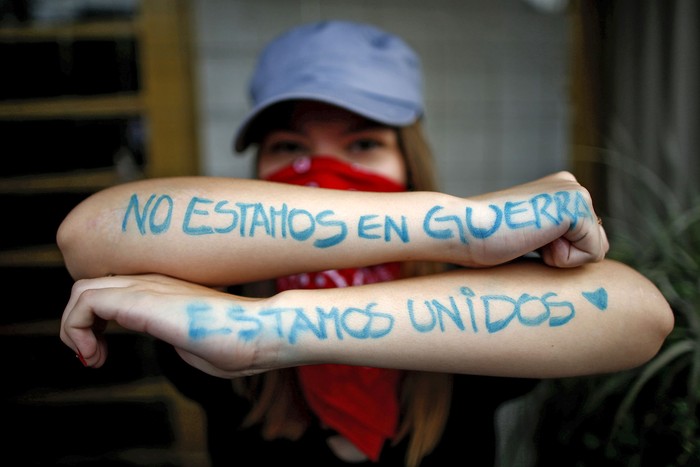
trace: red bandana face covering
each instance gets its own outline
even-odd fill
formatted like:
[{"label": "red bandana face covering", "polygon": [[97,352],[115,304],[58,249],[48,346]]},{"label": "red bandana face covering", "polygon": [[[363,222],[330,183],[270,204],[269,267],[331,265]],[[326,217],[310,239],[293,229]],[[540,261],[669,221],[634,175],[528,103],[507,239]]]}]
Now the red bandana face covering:
[{"label": "red bandana face covering", "polygon": [[[297,367],[297,374],[308,405],[323,423],[349,440],[371,460],[377,461],[385,441],[393,437],[397,427],[399,412],[398,389],[401,371],[355,366],[326,364]],[[314,187],[376,192],[405,192],[404,186],[361,168],[326,156],[303,157],[265,179],[271,181]],[[278,291],[293,289],[313,289],[343,287],[393,280],[400,276],[400,263],[390,263],[373,266],[299,274],[278,278],[276,282]]]}]

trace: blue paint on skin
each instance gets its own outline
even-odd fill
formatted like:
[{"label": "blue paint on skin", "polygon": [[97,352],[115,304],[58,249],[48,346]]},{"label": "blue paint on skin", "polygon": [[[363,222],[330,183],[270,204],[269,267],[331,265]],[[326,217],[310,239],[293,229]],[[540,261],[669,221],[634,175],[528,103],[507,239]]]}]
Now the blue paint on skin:
[{"label": "blue paint on skin", "polygon": [[538,297],[532,296],[528,294],[523,294],[519,299],[517,304],[518,316],[521,323],[527,326],[536,326],[547,320],[550,316],[550,312],[548,307],[544,306],[542,312],[533,316],[524,316],[523,309],[529,302],[536,302],[535,304],[541,303],[541,299]]},{"label": "blue paint on skin", "polygon": [[394,231],[398,236],[400,240],[404,243],[409,243],[409,237],[407,224],[407,220],[405,216],[401,216],[401,223],[400,227],[390,216],[386,216],[385,221],[385,231],[384,238],[385,242],[391,242],[391,232]]},{"label": "blue paint on skin", "polygon": [[346,238],[348,231],[347,225],[343,222],[336,220],[327,220],[326,218],[334,215],[335,214],[332,210],[321,211],[317,217],[317,221],[320,226],[327,227],[336,227],[339,229],[339,233],[328,238],[322,239],[318,239],[314,241],[314,246],[318,248],[328,248],[336,245],[342,242]]},{"label": "blue paint on skin", "polygon": [[[391,314],[372,311],[377,303],[370,303],[364,308],[349,308],[344,311],[341,317],[341,321],[344,331],[349,335],[358,339],[376,339],[384,336],[390,332],[393,327],[394,318]],[[357,320],[358,318],[364,323],[360,326],[352,325],[349,320]]]},{"label": "blue paint on skin", "polygon": [[208,199],[193,197],[188,205],[183,222],[183,232],[189,235],[200,235],[211,234],[215,231],[210,226],[202,225],[196,227],[190,226],[193,222],[193,216],[208,216],[209,212],[205,210],[196,208],[198,204],[211,204],[214,202]]},{"label": "blue paint on skin", "polygon": [[473,208],[469,207],[466,208],[466,221],[467,227],[471,235],[478,239],[484,239],[489,237],[495,233],[501,225],[503,214],[501,210],[496,205],[489,205],[489,208],[495,213],[495,218],[491,227],[487,229],[483,228],[478,228],[473,225],[472,218]]},{"label": "blue paint on skin", "polygon": [[312,332],[318,340],[323,340],[327,339],[327,334],[325,324],[325,320],[320,320],[316,326],[302,310],[297,309],[294,321],[289,332],[289,337],[288,339],[291,344],[295,344],[297,341],[297,334],[308,331]]},{"label": "blue paint on skin", "polygon": [[262,310],[259,314],[262,317],[270,316],[274,317],[275,323],[275,329],[278,337],[283,339],[284,335],[283,324],[282,319],[282,315],[288,313],[300,312],[304,313],[302,308],[279,308],[270,308]]},{"label": "blue paint on skin", "polygon": [[[259,202],[240,202],[232,203],[227,200],[216,201],[196,196],[190,199],[183,214],[182,232],[190,236],[237,233],[242,237],[291,238],[300,242],[310,241],[315,248],[329,248],[343,243],[351,230],[347,220],[340,219],[333,210],[322,210],[318,214],[299,207],[291,208],[284,203],[279,206],[266,205]],[[559,225],[566,221],[573,229],[582,218],[593,218],[590,204],[580,192],[561,191],[551,195],[547,193],[538,194],[529,199],[504,201],[503,205],[490,204],[488,208],[492,214],[491,220],[485,220],[485,214],[476,220],[474,208],[468,205],[461,215],[446,213],[444,206],[436,205],[428,210],[422,220],[422,231],[426,236],[439,240],[447,240],[457,237],[461,243],[466,244],[473,239],[485,240],[503,229],[541,229],[547,224]],[[132,217],[140,234],[161,234],[169,230],[175,206],[172,196],[151,194],[141,209],[138,194],[132,194],[128,202],[122,225],[122,231],[127,232]],[[363,214],[354,221],[357,238],[369,240],[400,241],[407,244],[410,240],[407,217],[373,214]],[[483,228],[479,223],[487,223]]]},{"label": "blue paint on skin", "polygon": [[[274,207],[270,207],[271,229],[271,236],[276,239],[278,235],[282,238],[287,238],[287,225],[286,220],[288,216],[289,210],[287,205],[284,202],[282,206],[279,210]],[[277,232],[277,227],[278,223],[276,219],[279,219],[279,224],[280,230],[279,235]]]},{"label": "blue paint on skin", "polygon": [[[449,296],[450,306],[449,308],[436,299],[425,301],[425,306],[431,310],[431,314],[434,313],[437,315],[441,331],[444,332],[445,328],[444,316],[447,315],[459,330],[464,330],[464,326],[459,309],[457,307],[454,297]],[[436,312],[433,312],[433,307]]]},{"label": "blue paint on skin", "polygon": [[429,210],[424,219],[423,224],[423,230],[430,237],[438,239],[449,239],[454,237],[454,231],[448,228],[442,229],[436,229],[432,227],[432,221],[439,223],[443,223],[448,221],[454,223],[459,233],[460,241],[466,245],[467,241],[462,224],[458,216],[451,215],[439,217],[433,217],[436,213],[444,208],[441,206],[435,206]]},{"label": "blue paint on skin", "polygon": [[[290,211],[288,219],[288,225],[290,236],[297,241],[304,241],[310,238],[313,234],[315,230],[315,223],[313,215],[308,210],[294,208]],[[299,216],[305,217],[309,226],[296,231],[294,219]],[[302,226],[304,223],[302,219]]]},{"label": "blue paint on skin", "polygon": [[189,321],[188,330],[189,328],[189,335],[192,340],[201,340],[208,337],[218,335],[230,335],[234,331],[229,327],[216,325],[216,318],[211,314],[212,307],[205,303],[192,303],[187,306],[186,311]]},{"label": "blue paint on skin", "polygon": [[[139,210],[139,200],[137,195],[133,194],[130,198],[122,223],[122,232],[126,232],[130,215],[133,214],[138,230],[141,235],[146,235],[148,225],[148,230],[153,234],[160,234],[168,230],[172,219],[173,201],[171,197],[167,195],[161,195],[156,201],[156,195],[152,194],[148,199],[144,206],[143,211]],[[157,214],[163,202],[165,202],[166,213],[161,215],[163,218],[162,222],[157,222]],[[149,215],[149,210],[155,199],[155,204]],[[145,220],[148,219],[148,224]]]},{"label": "blue paint on skin", "polygon": [[[588,218],[593,218],[593,216],[588,203],[580,192],[576,192],[575,191],[573,201],[571,197],[571,193],[562,191],[555,193],[555,201],[559,218],[563,219],[565,216],[571,218],[571,228],[573,228],[577,223],[579,219]],[[569,207],[571,204],[571,210]]]},{"label": "blue paint on skin", "polygon": [[[511,297],[503,295],[487,295],[481,297],[484,306],[486,326],[489,333],[494,333],[505,329],[514,318],[517,318],[518,322],[526,326],[537,326],[547,321],[550,327],[556,327],[568,323],[575,315],[575,310],[573,304],[567,301],[551,302],[550,298],[557,296],[553,292],[545,293],[542,297],[533,296],[529,294],[523,294],[516,300]],[[503,318],[495,321],[492,317],[492,303],[496,305],[505,306],[512,306],[512,311]],[[535,305],[545,307],[542,313],[533,317],[528,317],[523,314],[523,306],[535,301]],[[553,315],[552,309],[564,308],[569,312],[563,316]]]},{"label": "blue paint on skin", "polygon": [[227,226],[214,229],[215,233],[224,234],[231,232],[235,229],[237,225],[239,220],[239,216],[238,211],[232,208],[225,208],[230,203],[227,201],[220,201],[215,205],[214,212],[217,214],[223,214],[231,216],[231,223]]},{"label": "blue paint on skin", "polygon": [[246,342],[250,342],[259,336],[263,330],[263,324],[257,317],[245,314],[245,310],[240,306],[232,306],[227,311],[227,317],[234,322],[246,326],[246,328],[238,330],[238,334],[239,338]]},{"label": "blue paint on skin", "polygon": [[148,207],[154,199],[156,195],[151,195],[145,205],[143,212],[139,211],[139,200],[137,194],[132,194],[129,201],[122,223],[122,232],[125,232],[128,224],[129,215],[133,212],[134,217],[136,221],[138,229],[142,236],[146,234],[145,225],[145,220]]},{"label": "blue paint on skin", "polygon": [[464,219],[451,215],[438,215],[444,208],[440,206],[434,206],[426,214],[423,220],[423,230],[429,237],[442,240],[458,237],[462,243],[468,244],[467,234],[476,239],[485,239],[496,233],[503,228],[514,230],[531,228],[538,229],[542,228],[545,222],[555,225],[559,225],[568,219],[570,228],[574,228],[580,219],[593,217],[589,204],[579,192],[560,191],[552,195],[546,193],[538,194],[527,200],[506,200],[502,207],[492,204],[488,207],[494,214],[492,225],[488,228],[479,228],[474,225],[474,211],[472,207],[466,207]]},{"label": "blue paint on skin", "polygon": [[254,208],[257,203],[242,203],[238,202],[234,204],[239,207],[240,211],[240,219],[239,234],[242,238],[246,236],[246,230],[248,211],[250,208]]},{"label": "blue paint on skin", "polygon": [[250,227],[249,236],[251,237],[255,236],[256,227],[263,227],[265,232],[268,237],[271,233],[271,228],[270,221],[261,203],[256,203],[254,207],[252,219],[250,223]]},{"label": "blue paint on skin", "polygon": [[279,338],[288,340],[289,344],[295,344],[304,335],[310,334],[318,340],[326,340],[332,328],[337,339],[342,340],[347,336],[357,339],[378,339],[390,333],[394,324],[394,316],[376,310],[376,303],[370,303],[363,307],[349,307],[342,311],[334,306],[329,312],[320,307],[316,307],[316,313],[306,313],[303,308],[267,308],[255,313],[248,312],[240,305],[234,305],[226,309],[224,326],[212,307],[205,303],[192,303],[186,308],[189,320],[188,333],[192,340],[201,340],[211,336],[236,334],[239,339],[249,342],[257,338],[268,328]]},{"label": "blue paint on skin", "polygon": [[564,217],[569,217],[571,220],[570,227],[568,228],[573,229],[576,225],[578,220],[575,215],[568,207],[570,200],[570,193],[565,191],[556,192],[554,198],[558,220],[563,223]]},{"label": "blue paint on skin", "polygon": [[550,311],[553,308],[563,308],[569,312],[561,316],[551,316],[549,322],[549,326],[554,327],[561,326],[567,323],[574,318],[575,314],[575,309],[572,303],[567,301],[552,302],[548,299],[551,297],[555,297],[557,295],[551,292],[546,294],[542,296],[543,304],[544,302]]},{"label": "blue paint on skin", "polygon": [[[516,311],[517,301],[510,297],[503,295],[488,295],[480,297],[484,307],[485,319],[485,324],[489,333],[495,333],[505,328],[516,315]],[[504,318],[499,320],[492,320],[491,302],[506,302],[512,304],[513,308],[512,312]]]},{"label": "blue paint on skin", "polygon": [[[258,338],[267,328],[279,338],[295,345],[303,336],[311,336],[318,340],[325,340],[334,334],[336,339],[343,340],[348,337],[361,340],[381,338],[391,333],[396,319],[395,314],[378,311],[375,301],[359,307],[349,307],[342,310],[334,306],[327,310],[321,307],[315,307],[315,314],[299,307],[280,308],[266,308],[254,313],[239,305],[230,306],[226,311],[224,321],[206,302],[194,302],[187,307],[189,337],[193,340],[201,340],[207,337],[236,334],[239,339],[248,342]],[[464,286],[459,288],[459,295],[465,298],[471,325],[470,332],[476,335],[479,331],[475,303],[478,297],[483,306],[483,318],[486,331],[491,334],[503,331],[514,323],[529,327],[547,326],[551,328],[565,325],[576,316],[574,305],[570,301],[558,299],[557,293],[549,292],[539,296],[523,293],[517,298],[496,294],[478,296],[471,288]],[[418,311],[414,299],[407,299],[406,308],[411,327],[420,334],[438,330],[445,333],[451,327],[462,333],[466,330],[457,298],[450,295],[443,299],[422,300],[422,307]],[[602,310],[607,309],[607,292],[603,287],[593,292],[581,292],[585,298]]]},{"label": "blue paint on skin", "polygon": [[335,335],[339,340],[343,340],[343,335],[341,330],[339,309],[336,307],[331,307],[330,311],[326,312],[322,307],[316,307],[317,316],[318,316],[325,329],[325,323],[330,320],[333,324],[333,328],[335,329]]},{"label": "blue paint on skin", "polygon": [[414,304],[414,299],[407,299],[407,309],[410,321],[414,329],[422,333],[426,333],[430,331],[435,327],[437,320],[436,314],[433,309],[428,308],[428,314],[430,318],[430,321],[424,324],[419,323],[416,319]]},{"label": "blue paint on skin", "polygon": [[476,317],[473,303],[472,298],[476,295],[474,291],[468,287],[460,287],[460,294],[466,298],[466,302],[469,309],[470,319],[472,327],[472,331],[477,334],[478,330],[476,321]]},{"label": "blue paint on skin", "polygon": [[377,215],[364,215],[359,218],[358,227],[358,237],[368,239],[375,239],[380,238],[379,234],[368,233],[369,230],[374,230],[380,228],[382,224],[376,223],[368,223],[373,219],[377,218]]},{"label": "blue paint on skin", "polygon": [[592,292],[582,292],[583,297],[600,310],[605,311],[608,305],[608,298],[607,291],[602,287]]},{"label": "blue paint on skin", "polygon": [[[152,209],[149,218],[149,227],[152,233],[157,235],[168,230],[172,219],[173,201],[171,197],[166,195],[163,195],[157,199],[155,204]],[[166,204],[166,212],[163,220],[159,225],[157,222],[157,214],[160,210],[161,205],[164,201]]]},{"label": "blue paint on skin", "polygon": [[[529,218],[531,210],[528,208],[520,207],[526,202],[522,201],[517,202],[505,202],[504,211],[505,222],[508,227],[512,229],[518,229],[527,227],[536,224],[536,220]],[[517,215],[523,213],[527,213],[525,217],[529,219],[518,222],[516,219]]]},{"label": "blue paint on skin", "polygon": [[390,242],[392,237],[392,231],[403,243],[407,243],[409,239],[407,220],[405,216],[401,216],[401,224],[399,225],[394,219],[389,216],[384,217],[383,222],[371,222],[380,216],[376,215],[364,215],[359,217],[358,226],[358,237],[365,239],[381,239],[382,235],[378,233],[371,233],[372,230],[379,230],[383,227],[383,237],[385,242]]},{"label": "blue paint on skin", "polygon": [[[551,223],[554,225],[559,225],[560,221],[546,210],[552,203],[552,197],[547,193],[534,196],[530,201],[535,218],[535,226],[539,229],[542,225],[542,216],[546,218]],[[544,202],[540,205],[540,201]]]},{"label": "blue paint on skin", "polygon": [[574,201],[574,208],[573,213],[576,218],[588,218],[593,219],[594,217],[588,202],[584,198],[580,192],[576,192],[576,195]]}]

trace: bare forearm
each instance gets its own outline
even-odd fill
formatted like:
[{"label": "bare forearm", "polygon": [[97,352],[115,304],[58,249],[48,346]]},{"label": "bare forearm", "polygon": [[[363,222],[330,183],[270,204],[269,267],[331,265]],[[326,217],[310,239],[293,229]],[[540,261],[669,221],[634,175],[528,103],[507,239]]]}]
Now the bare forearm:
[{"label": "bare forearm", "polygon": [[[421,255],[426,257],[428,239],[419,234],[420,223],[418,216],[439,199],[453,199],[444,195],[415,193],[396,195],[313,189],[255,181],[212,178],[183,178],[179,179],[158,179],[118,186],[93,196],[73,211],[63,223],[58,234],[58,241],[69,269],[75,278],[98,277],[107,274],[161,273],[200,283],[227,284],[257,280],[298,272],[408,260]],[[430,254],[446,260],[445,248],[435,248]]]},{"label": "bare forearm", "polygon": [[[117,186],[94,195],[75,209],[61,225],[57,238],[69,270],[76,279],[115,274],[160,273],[200,283],[219,285],[250,281],[298,272],[411,260],[441,261],[470,266],[486,266],[505,262],[544,245],[563,235],[571,235],[572,226],[592,226],[593,208],[574,191],[567,191],[558,184],[553,188],[534,185],[518,191],[498,193],[485,200],[466,200],[438,193],[367,193],[312,189],[247,180],[194,177],[174,179],[156,179]],[[607,248],[596,245],[593,260],[602,258]]]},{"label": "bare forearm", "polygon": [[654,356],[673,327],[673,317],[663,296],[647,279],[620,263],[605,261],[571,269],[552,268],[537,262],[520,262],[488,269],[459,270],[444,274],[340,289],[286,291],[266,300],[232,296],[206,287],[160,275],[104,277],[77,282],[63,316],[60,337],[92,366],[99,367],[106,361],[106,340],[99,337],[106,321],[116,321],[131,331],[147,333],[176,347],[190,364],[217,376],[234,377],[284,367],[320,363],[336,363],[503,376],[556,377],[608,372],[638,366]]},{"label": "bare forearm", "polygon": [[[653,285],[635,272],[619,263],[605,261],[572,270],[559,270],[536,263],[521,263],[483,270],[462,270],[442,275],[345,289],[285,292],[271,299],[237,306],[236,312],[223,315],[215,307],[201,312],[190,324],[206,335],[209,330],[216,339],[223,328],[234,341],[241,336],[264,343],[260,348],[275,348],[270,354],[260,353],[254,369],[313,363],[337,363],[502,376],[557,377],[617,371],[642,364],[654,355],[673,326],[673,319],[665,300]],[[616,277],[616,287],[606,286],[608,277]],[[219,313],[215,321],[209,321],[208,312]]]}]

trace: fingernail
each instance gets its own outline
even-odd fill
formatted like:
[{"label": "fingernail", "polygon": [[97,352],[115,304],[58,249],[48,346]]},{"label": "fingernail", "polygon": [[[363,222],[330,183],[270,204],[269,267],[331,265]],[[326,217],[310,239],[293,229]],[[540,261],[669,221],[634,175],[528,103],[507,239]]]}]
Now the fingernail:
[{"label": "fingernail", "polygon": [[76,356],[84,367],[88,367],[88,365],[86,361],[80,352],[79,350],[76,355]]}]

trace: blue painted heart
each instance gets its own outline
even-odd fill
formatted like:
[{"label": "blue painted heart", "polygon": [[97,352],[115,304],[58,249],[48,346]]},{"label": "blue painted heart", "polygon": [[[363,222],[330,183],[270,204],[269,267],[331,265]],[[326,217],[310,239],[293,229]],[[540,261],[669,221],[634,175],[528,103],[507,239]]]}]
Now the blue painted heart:
[{"label": "blue painted heart", "polygon": [[586,299],[600,310],[603,311],[607,309],[608,302],[608,298],[607,291],[602,287],[592,292],[582,292],[583,297]]}]

